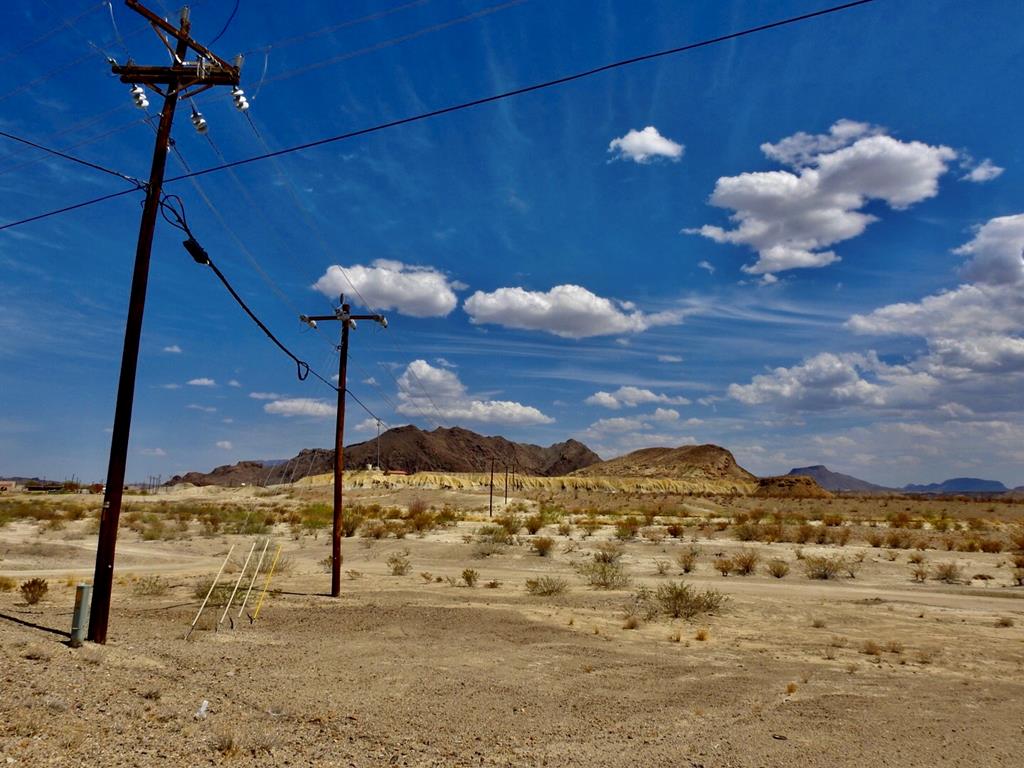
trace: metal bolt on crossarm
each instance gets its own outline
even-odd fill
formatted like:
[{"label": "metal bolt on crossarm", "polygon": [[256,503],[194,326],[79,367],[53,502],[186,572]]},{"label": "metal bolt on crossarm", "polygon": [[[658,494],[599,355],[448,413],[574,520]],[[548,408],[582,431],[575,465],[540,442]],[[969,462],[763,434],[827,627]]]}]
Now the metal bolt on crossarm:
[{"label": "metal bolt on crossarm", "polygon": [[[152,245],[175,109],[178,101],[217,85],[238,86],[239,69],[220,58],[191,38],[188,7],[182,9],[179,27],[174,26],[135,0],[125,0],[126,5],[146,19],[174,57],[170,66],[113,65],[112,70],[123,82],[132,86],[131,93],[137,106],[144,109],[147,104],[146,89],[162,95],[163,101],[137,243],[120,371],[104,500],[101,513],[88,637],[92,642],[105,643],[107,636],[118,523],[122,503],[139,351]],[[190,52],[196,54],[196,61],[185,60]]]},{"label": "metal bolt on crossarm", "polygon": [[340,306],[333,315],[300,315],[300,320],[315,329],[318,322],[337,321],[341,322],[341,339],[339,347],[339,378],[337,388],[337,406],[335,447],[332,542],[331,567],[332,571],[331,597],[340,596],[341,540],[343,533],[343,495],[344,451],[343,444],[346,396],[347,362],[350,329],[355,329],[357,320],[366,320],[376,322],[386,329],[388,324],[386,317],[380,314],[362,315],[353,315],[350,311],[350,305],[345,303],[343,294],[340,298]]}]

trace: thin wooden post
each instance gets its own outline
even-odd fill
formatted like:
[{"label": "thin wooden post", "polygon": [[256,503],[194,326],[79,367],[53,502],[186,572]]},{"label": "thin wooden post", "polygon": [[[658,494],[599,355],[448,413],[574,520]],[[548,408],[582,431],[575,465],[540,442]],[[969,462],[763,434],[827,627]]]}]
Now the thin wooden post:
[{"label": "thin wooden post", "polygon": [[243,612],[261,568],[266,552],[269,546],[269,537],[265,540],[265,544],[252,576],[251,581],[236,618],[240,618]]},{"label": "thin wooden post", "polygon": [[265,583],[256,607],[254,614],[251,618],[251,623],[254,623],[258,617],[266,593],[281,552],[283,545],[279,544],[266,579]]},{"label": "thin wooden post", "polygon": [[217,625],[217,629],[222,624],[227,615],[234,598],[236,594],[256,546],[257,542],[254,540],[241,571],[220,619]]},{"label": "thin wooden post", "polygon": [[185,636],[185,641],[189,638],[203,612],[216,585],[236,545],[232,544],[216,576],[209,589],[197,614]]}]

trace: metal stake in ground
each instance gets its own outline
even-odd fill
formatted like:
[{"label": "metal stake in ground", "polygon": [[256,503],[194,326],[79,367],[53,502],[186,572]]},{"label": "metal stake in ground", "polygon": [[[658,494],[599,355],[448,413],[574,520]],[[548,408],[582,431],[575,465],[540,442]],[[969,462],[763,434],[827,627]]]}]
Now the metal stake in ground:
[{"label": "metal stake in ground", "polygon": [[339,378],[337,390],[333,508],[332,546],[331,563],[332,575],[331,596],[336,597],[340,595],[341,540],[342,536],[344,453],[343,447],[349,330],[356,328],[356,320],[367,320],[379,323],[382,327],[387,328],[387,319],[382,315],[352,315],[343,295],[339,297],[341,306],[332,315],[300,316],[300,320],[314,328],[318,322],[338,320],[341,324],[341,341],[339,347]]},{"label": "metal stake in ground", "polygon": [[[164,96],[138,237],[122,356],[104,500],[101,512],[88,639],[98,643],[106,643],[118,522],[122,503],[137,367],[151,252],[176,102],[215,85],[238,86],[239,69],[216,56],[189,36],[190,25],[187,6],[182,12],[180,26],[176,28],[135,0],[126,0],[126,4],[148,20],[169,48],[168,36],[176,39],[172,66],[113,65],[112,70],[123,82],[134,85],[133,92],[140,106],[146,106],[142,85]],[[184,59],[191,49],[197,56],[197,62],[188,62]]]}]

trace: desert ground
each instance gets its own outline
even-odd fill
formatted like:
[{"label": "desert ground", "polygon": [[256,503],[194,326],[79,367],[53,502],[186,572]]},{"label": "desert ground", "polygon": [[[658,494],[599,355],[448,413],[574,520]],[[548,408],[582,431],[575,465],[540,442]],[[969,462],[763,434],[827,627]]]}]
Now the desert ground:
[{"label": "desert ground", "polygon": [[[0,501],[0,732],[0,764],[33,766],[264,765],[315,766],[1009,766],[1022,764],[1024,683],[1024,504],[895,498],[775,499],[540,488],[497,493],[491,518],[486,490],[472,483],[446,489],[408,486],[354,488],[346,494],[354,534],[344,539],[342,597],[329,598],[329,485],[307,483],[267,489],[182,488],[150,496],[127,496],[121,523],[109,643],[72,648],[67,644],[75,584],[92,577],[98,496],[16,497]],[[226,591],[219,587],[191,638],[184,640],[214,573],[235,544],[224,582],[245,591],[256,557],[242,574],[246,554],[266,541],[283,552],[256,621],[254,593],[239,619],[239,597],[218,629]],[[31,605],[19,586],[32,578],[46,579],[48,591]],[[678,619],[665,607],[680,588],[692,600]],[[256,594],[266,579],[268,556],[256,581]]]}]

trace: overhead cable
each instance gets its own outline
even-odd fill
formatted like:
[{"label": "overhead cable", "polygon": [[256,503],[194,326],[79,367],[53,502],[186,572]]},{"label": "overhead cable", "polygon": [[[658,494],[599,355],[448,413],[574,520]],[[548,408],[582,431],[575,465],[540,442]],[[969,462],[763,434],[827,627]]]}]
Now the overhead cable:
[{"label": "overhead cable", "polygon": [[[583,79],[608,71],[717,44],[847,10],[872,3],[877,0],[854,0],[846,3],[707,39],[693,43],[618,61],[562,77],[399,119],[254,156],[166,179],[165,184],[212,173],[333,143],[440,116]],[[0,231],[129,193],[124,191],[0,225]]]}]

